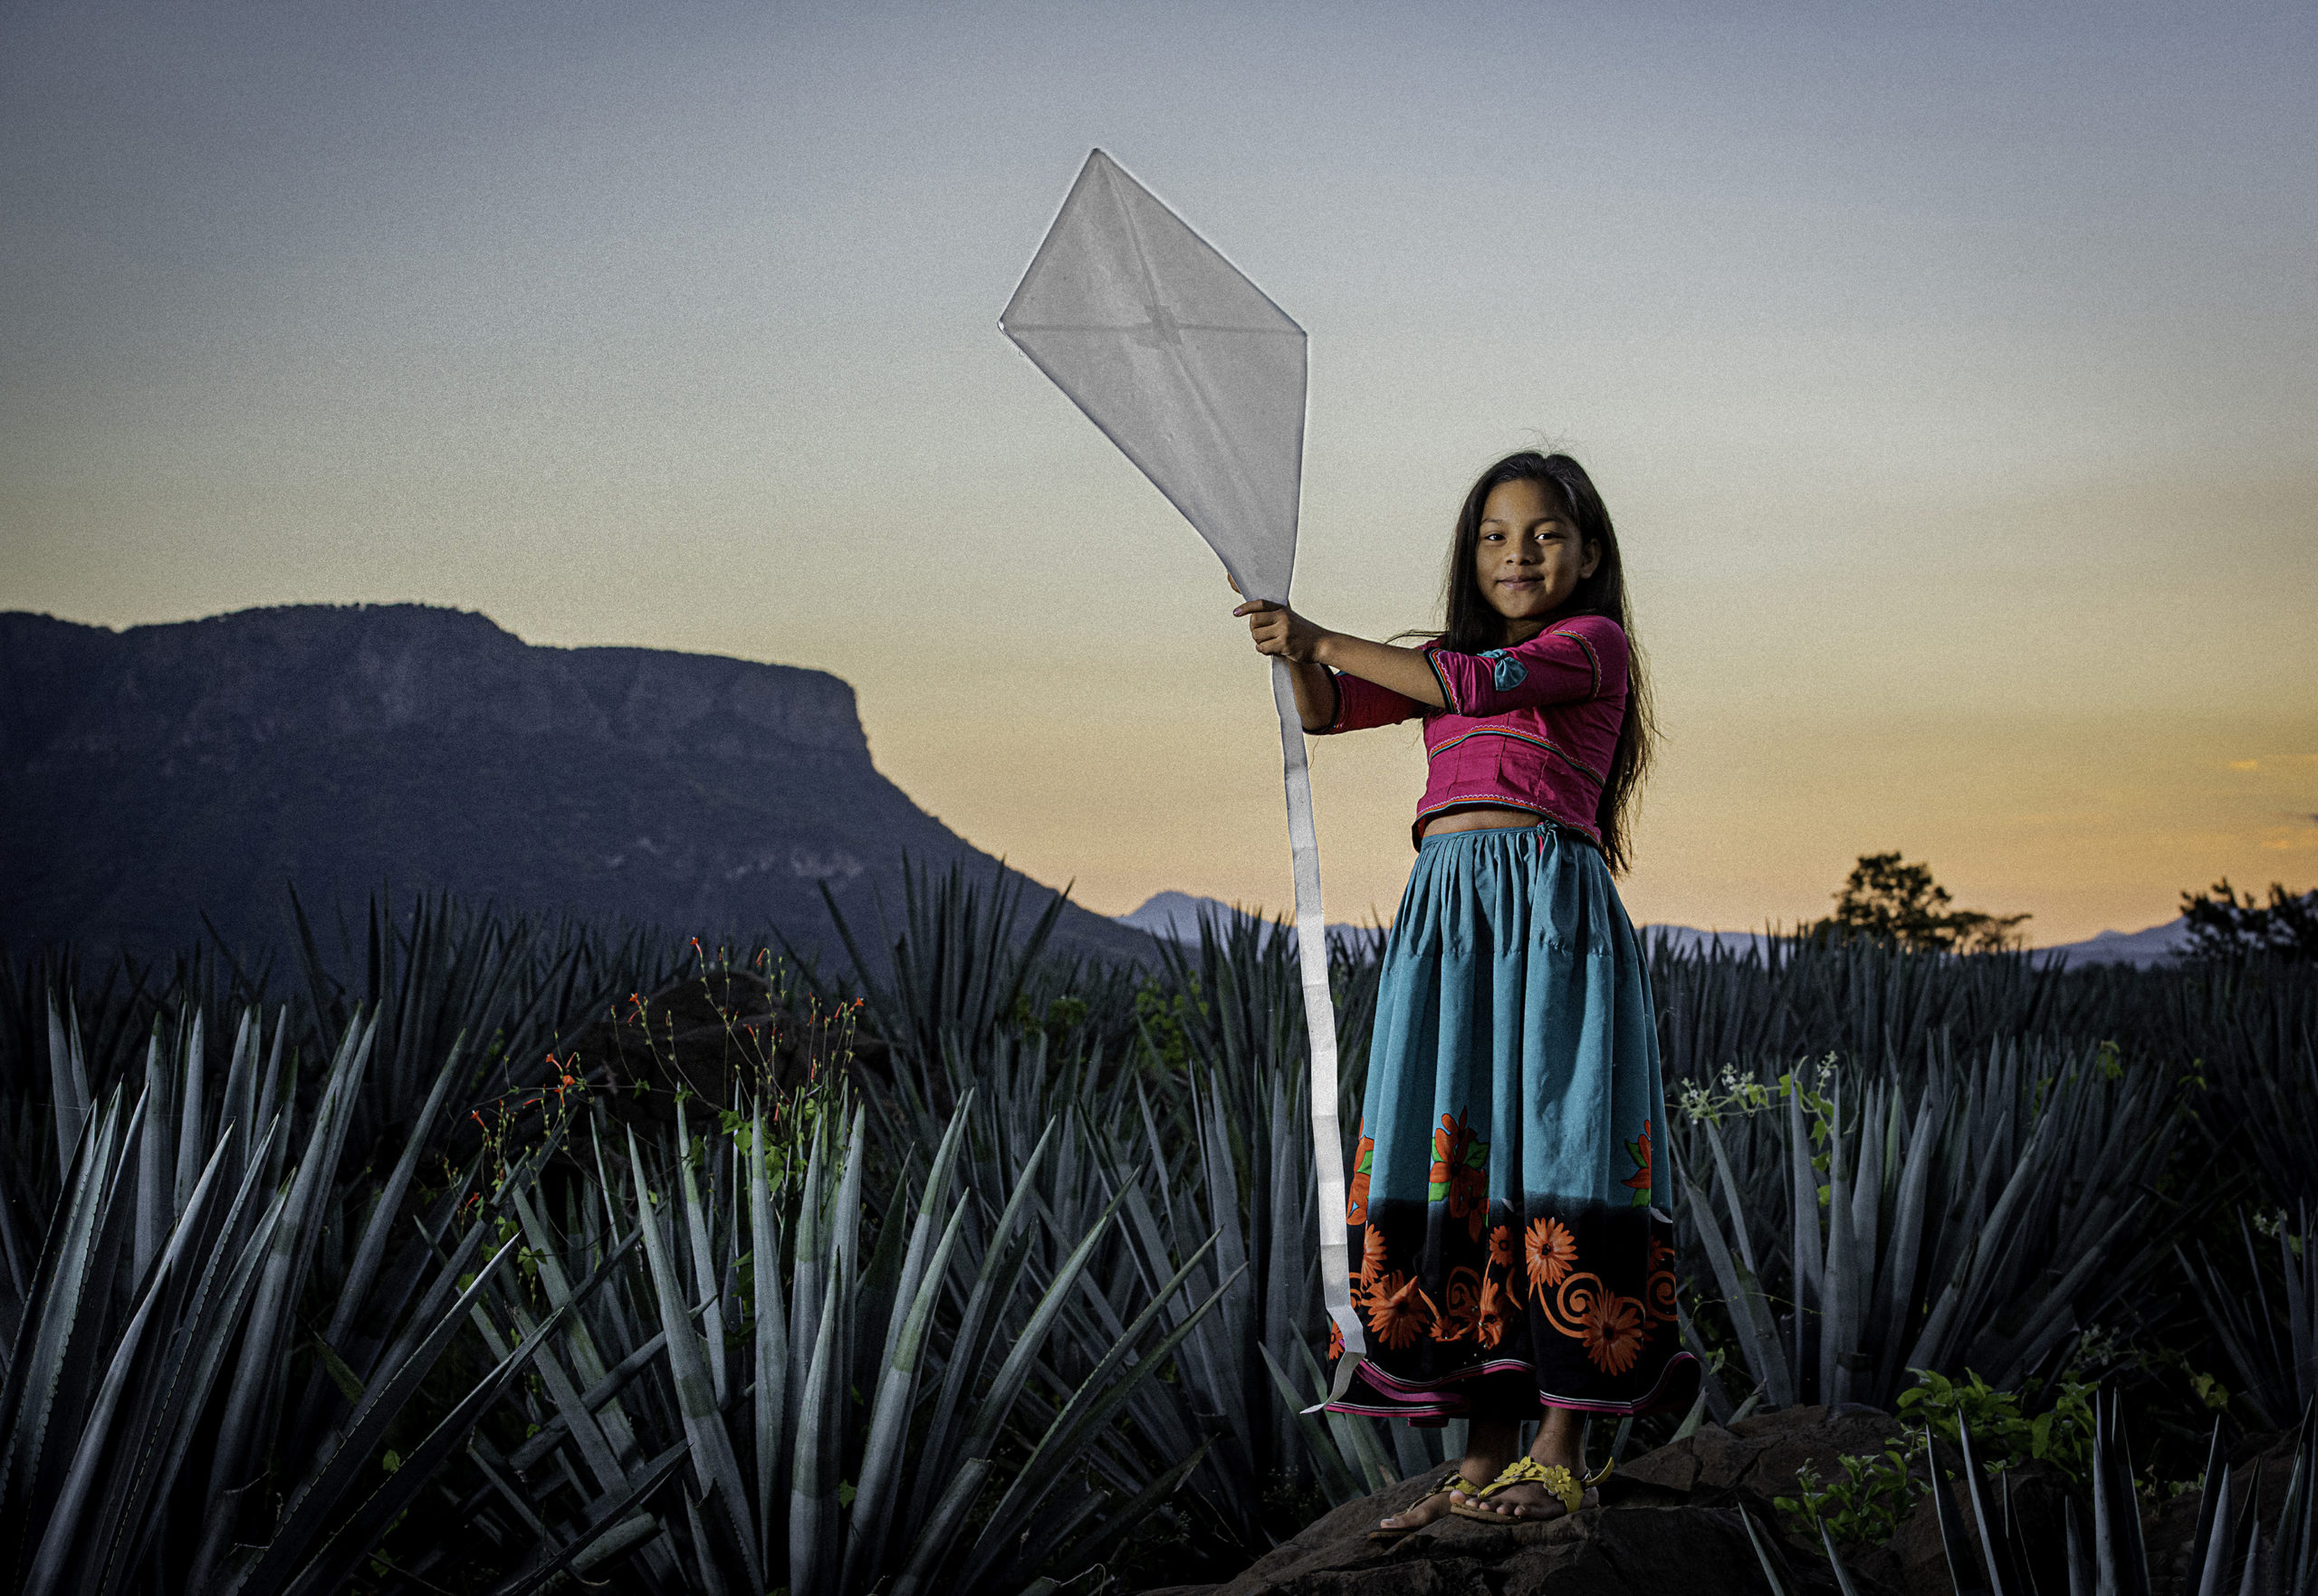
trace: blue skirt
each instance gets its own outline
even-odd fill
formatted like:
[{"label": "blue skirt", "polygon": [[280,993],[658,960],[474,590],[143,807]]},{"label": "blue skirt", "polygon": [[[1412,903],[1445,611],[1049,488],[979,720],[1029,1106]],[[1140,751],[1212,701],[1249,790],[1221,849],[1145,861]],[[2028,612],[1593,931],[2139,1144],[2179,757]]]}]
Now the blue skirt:
[{"label": "blue skirt", "polygon": [[1640,944],[1597,848],[1559,827],[1543,825],[1427,836],[1387,939],[1347,1214],[1365,1360],[1336,1410],[1440,1423],[1451,1417],[1535,1418],[1543,1405],[1626,1415],[1690,1403],[1700,1376],[1677,1328],[1670,1186],[1657,1182],[1652,1152],[1665,1112],[1652,1002]]}]

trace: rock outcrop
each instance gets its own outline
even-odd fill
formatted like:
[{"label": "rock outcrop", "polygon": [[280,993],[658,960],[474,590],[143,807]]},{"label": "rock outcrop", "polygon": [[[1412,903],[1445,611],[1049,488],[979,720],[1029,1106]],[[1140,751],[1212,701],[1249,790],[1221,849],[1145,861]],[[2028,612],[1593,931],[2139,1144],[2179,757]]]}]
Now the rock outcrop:
[{"label": "rock outcrop", "polygon": [[[1740,1520],[1741,1507],[1629,1503],[1535,1524],[1487,1525],[1451,1515],[1401,1541],[1380,1546],[1365,1538],[1377,1518],[1408,1505],[1438,1482],[1431,1476],[1336,1511],[1228,1583],[1172,1588],[1164,1596],[1666,1596],[1670,1592],[1761,1592],[1764,1579]],[[1798,1591],[1832,1596],[1834,1584],[1798,1564]]]},{"label": "rock outcrop", "polygon": [[[1142,1596],[1762,1596],[1767,1585],[1741,1515],[1749,1515],[1798,1596],[1834,1596],[1837,1582],[1816,1546],[1782,1533],[1774,1498],[1796,1494],[1797,1472],[1808,1464],[1823,1477],[1841,1476],[1841,1457],[1880,1454],[1901,1428],[1893,1417],[1863,1406],[1795,1408],[1716,1426],[1632,1460],[1600,1485],[1600,1505],[1544,1523],[1492,1525],[1449,1515],[1408,1536],[1383,1544],[1366,1538],[1378,1521],[1422,1497],[1451,1472],[1446,1467],[1335,1509],[1227,1582],[1148,1590]],[[1953,1596],[1935,1505],[1925,1496],[1887,1544],[1844,1548],[1844,1563],[1856,1596]],[[2066,1590],[2064,1480],[2047,1466],[2035,1462],[2010,1470],[2011,1511],[2037,1589]],[[2144,1531],[2156,1596],[2179,1596],[2199,1499],[2191,1492],[2150,1513]],[[2282,1502],[2290,1441],[2262,1437],[2239,1448],[2232,1462],[2242,1473],[2260,1464],[2265,1511],[2274,1515]],[[1961,1484],[1950,1484],[1949,1505],[1965,1536],[1978,1530]]]},{"label": "rock outcrop", "polygon": [[[1710,1425],[1684,1440],[1644,1455],[1610,1476],[1599,1488],[1601,1505],[1541,1524],[1493,1525],[1449,1515],[1395,1543],[1378,1543],[1366,1537],[1378,1520],[1422,1497],[1450,1471],[1445,1467],[1337,1508],[1226,1583],[1172,1589],[1166,1596],[1665,1596],[1666,1591],[1760,1593],[1764,1578],[1740,1515],[1748,1514],[1776,1540],[1770,1497],[1793,1492],[1795,1469],[1809,1461],[1830,1472],[1844,1452],[1879,1451],[1897,1422],[1872,1410],[1806,1408],[1742,1420],[1730,1430]],[[1827,1596],[1836,1589],[1823,1563],[1789,1555],[1797,1591]],[[1883,1596],[1863,1586],[1860,1596]]]}]

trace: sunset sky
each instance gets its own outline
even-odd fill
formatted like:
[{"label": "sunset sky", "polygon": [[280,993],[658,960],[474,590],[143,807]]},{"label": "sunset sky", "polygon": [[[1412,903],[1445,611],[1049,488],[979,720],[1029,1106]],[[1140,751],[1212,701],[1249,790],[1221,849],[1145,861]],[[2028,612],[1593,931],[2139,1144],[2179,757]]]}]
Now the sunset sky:
[{"label": "sunset sky", "polygon": [[[1634,919],[1743,928],[1822,913],[1855,855],[1900,848],[1978,909],[2028,913],[2039,943],[2166,920],[2185,886],[2318,880],[2318,7],[2268,5],[10,5],[0,23],[0,605],[120,626],[287,602],[421,601],[483,611],[532,642],[701,650],[830,670],[854,684],[880,769],[973,843],[1113,913],[1167,887],[1278,907],[1291,893],[1269,693],[1217,563],[1179,518],[996,330],[995,320],[1089,147],[1102,146],[1226,253],[1310,331],[1312,383],[1297,606],[1325,625],[1376,637],[1433,619],[1450,519],[1472,473],[1500,452],[1549,441],[1585,461],[1617,518],[1666,734],[1625,894]],[[1412,726],[1318,746],[1314,768],[1330,918],[1390,914],[1405,874],[1422,749]]]}]

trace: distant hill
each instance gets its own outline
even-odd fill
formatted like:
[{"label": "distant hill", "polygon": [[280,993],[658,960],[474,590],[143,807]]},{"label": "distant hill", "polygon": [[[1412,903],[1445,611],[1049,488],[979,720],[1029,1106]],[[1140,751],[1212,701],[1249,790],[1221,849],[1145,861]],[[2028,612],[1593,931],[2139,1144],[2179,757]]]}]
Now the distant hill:
[{"label": "distant hill", "polygon": [[[1178,942],[1197,943],[1202,915],[1224,922],[1231,919],[1254,920],[1258,915],[1221,900],[1169,890],[1156,894],[1129,913],[1117,917],[1117,923]],[[1344,922],[1330,922],[1327,927],[1331,941],[1340,934],[1355,934],[1368,929]]]},{"label": "distant hill", "polygon": [[[686,935],[778,928],[796,942],[839,951],[819,886],[826,884],[858,932],[876,933],[876,894],[898,913],[903,853],[942,868],[962,860],[985,879],[1004,868],[925,813],[874,768],[849,685],[822,672],[653,649],[534,647],[476,613],[401,605],[268,608],[118,632],[20,612],[0,613],[0,934],[14,946],[53,938],[159,951],[199,939],[204,912],[237,945],[257,946],[283,934],[289,883],[326,915],[334,899],[358,911],[376,887],[444,888],[503,905],[627,917]],[[1057,932],[1068,951],[1149,959],[1153,947],[1141,932],[1070,905]],[[1018,875],[1032,913],[1055,894]]]},{"label": "distant hill", "polygon": [[2178,917],[2172,921],[2130,933],[2107,929],[2083,941],[2036,950],[2041,954],[2055,955],[2070,966],[2123,963],[2143,968],[2178,957],[2187,951],[2190,940],[2188,921]]}]

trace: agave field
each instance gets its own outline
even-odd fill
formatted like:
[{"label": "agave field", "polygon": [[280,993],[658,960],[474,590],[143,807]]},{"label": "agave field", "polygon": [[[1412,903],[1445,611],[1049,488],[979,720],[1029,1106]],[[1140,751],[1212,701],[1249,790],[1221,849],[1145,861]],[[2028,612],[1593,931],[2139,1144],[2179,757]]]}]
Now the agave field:
[{"label": "agave field", "polygon": [[[1125,970],[1062,960],[1001,889],[930,877],[822,967],[769,939],[722,946],[423,903],[302,939],[286,970],[191,957],[169,969],[18,954],[0,982],[0,1588],[35,1593],[618,1591],[844,1596],[1120,1590],[1227,1575],[1327,1508],[1439,1460],[1460,1435],[1303,1413],[1325,1385],[1301,1000],[1289,936],[1239,921]],[[1713,1370],[1697,1407],[1591,1437],[1597,1456],[1632,1453],[1740,1410],[1851,1401],[1902,1412],[1930,1381],[2000,1393],[2026,1429],[2088,1381],[2135,1447],[2099,1448],[2100,1522],[2208,1474],[2219,1438],[2305,1428],[2318,1381],[2318,974],[2288,961],[2064,971],[2026,953],[1916,954],[1862,941],[1654,956],[1688,1341]],[[2312,1562],[2307,1480],[2298,1530],[2221,1513],[2216,1579],[2294,1591]],[[1354,1125],[1378,946],[1355,937],[1331,949]],[[1982,1585],[2004,1591],[2009,1554],[1989,1539]]]}]

